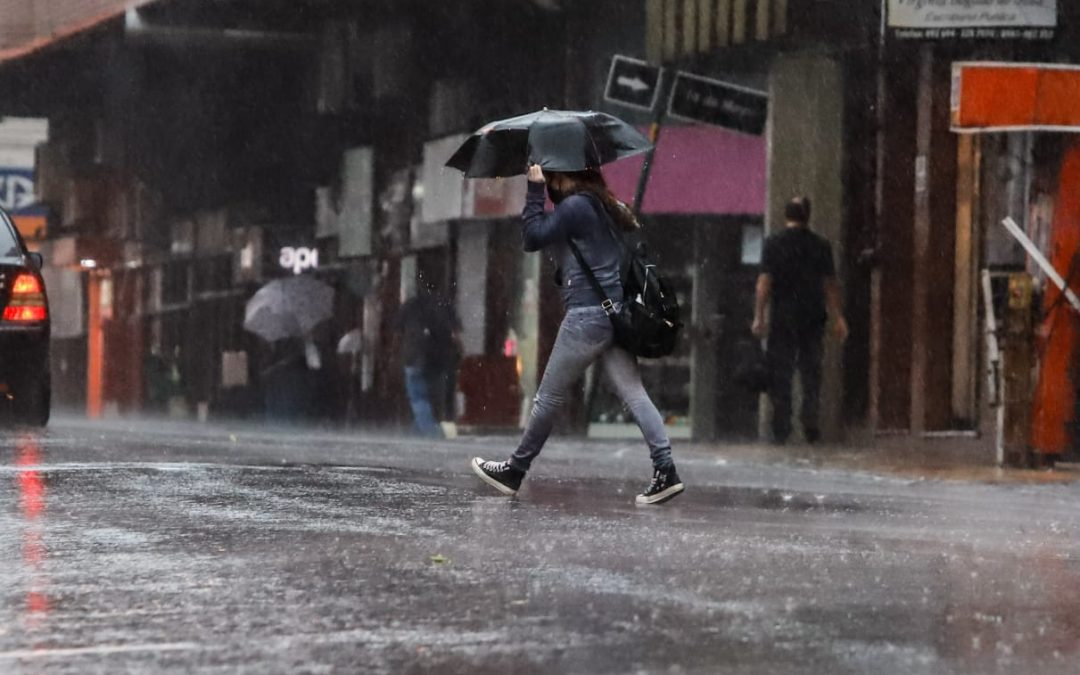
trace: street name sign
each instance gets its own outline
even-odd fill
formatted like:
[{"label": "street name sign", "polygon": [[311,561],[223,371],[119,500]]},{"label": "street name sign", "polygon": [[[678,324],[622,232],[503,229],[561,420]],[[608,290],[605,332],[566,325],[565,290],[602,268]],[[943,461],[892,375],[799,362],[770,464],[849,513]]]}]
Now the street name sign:
[{"label": "street name sign", "polygon": [[660,68],[647,62],[619,55],[615,55],[612,60],[604,96],[604,100],[651,112],[655,106],[660,87]]},{"label": "street name sign", "polygon": [[760,136],[765,132],[768,116],[768,93],[720,81],[680,72],[676,76],[669,101],[668,114],[674,117],[719,126],[743,133]]}]

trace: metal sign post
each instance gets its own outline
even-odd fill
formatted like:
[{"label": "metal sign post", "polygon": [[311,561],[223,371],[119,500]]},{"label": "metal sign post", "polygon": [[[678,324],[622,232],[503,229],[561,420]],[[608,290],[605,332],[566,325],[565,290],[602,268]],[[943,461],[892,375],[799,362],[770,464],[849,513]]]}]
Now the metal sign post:
[{"label": "metal sign post", "polygon": [[[645,155],[642,169],[636,191],[632,208],[635,214],[640,214],[648,181],[651,171],[656,148],[660,137],[666,110],[664,104],[654,105],[653,110],[653,118],[649,128],[648,137],[653,146]],[[665,69],[661,69],[658,84],[658,91],[669,86],[668,79]]]},{"label": "metal sign post", "polygon": [[999,467],[1004,465],[1004,445],[1005,399],[1001,352],[997,331],[997,322],[994,308],[991,278],[989,270],[983,269],[981,275],[981,282],[983,294],[985,315],[986,372],[988,388],[987,393],[990,407],[996,409],[995,440],[996,463]]}]

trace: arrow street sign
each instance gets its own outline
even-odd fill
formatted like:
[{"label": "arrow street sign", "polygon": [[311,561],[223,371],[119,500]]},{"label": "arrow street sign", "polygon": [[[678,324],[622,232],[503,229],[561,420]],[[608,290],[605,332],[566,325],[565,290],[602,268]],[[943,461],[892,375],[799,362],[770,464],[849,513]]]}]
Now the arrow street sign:
[{"label": "arrow street sign", "polygon": [[668,113],[674,117],[715,125],[753,135],[763,135],[768,117],[768,97],[767,93],[719,81],[679,72],[676,76],[669,102]]},{"label": "arrow street sign", "polygon": [[653,110],[659,90],[660,78],[660,68],[643,61],[617,55],[613,57],[604,96],[605,100],[648,111]]}]

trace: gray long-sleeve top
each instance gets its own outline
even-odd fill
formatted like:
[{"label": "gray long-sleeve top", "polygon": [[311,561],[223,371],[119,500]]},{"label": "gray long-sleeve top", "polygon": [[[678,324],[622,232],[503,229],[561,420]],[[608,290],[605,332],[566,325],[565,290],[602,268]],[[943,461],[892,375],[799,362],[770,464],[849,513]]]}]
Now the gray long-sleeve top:
[{"label": "gray long-sleeve top", "polygon": [[622,302],[623,295],[620,277],[620,247],[611,230],[614,225],[610,223],[598,198],[581,194],[572,195],[561,201],[551,213],[544,211],[546,191],[542,183],[529,182],[526,202],[523,212],[524,227],[522,234],[524,251],[529,252],[551,247],[560,271],[562,295],[566,309],[600,305],[603,299],[598,296],[566,242],[571,237],[611,301]]}]

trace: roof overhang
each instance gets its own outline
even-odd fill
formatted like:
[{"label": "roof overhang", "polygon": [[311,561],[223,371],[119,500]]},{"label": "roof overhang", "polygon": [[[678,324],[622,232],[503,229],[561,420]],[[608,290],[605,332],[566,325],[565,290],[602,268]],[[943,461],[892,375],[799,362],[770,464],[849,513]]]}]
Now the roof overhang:
[{"label": "roof overhang", "polygon": [[1063,64],[972,62],[958,62],[953,64],[951,115],[952,130],[959,133],[1030,131],[1080,132],[1080,66]]},{"label": "roof overhang", "polygon": [[58,20],[47,30],[41,30],[35,35],[28,35],[24,41],[0,47],[0,65],[44,51],[65,41],[98,28],[112,21],[121,19],[127,10],[155,1],[153,0],[98,0],[97,2],[87,3],[88,10],[82,11],[66,8],[67,13],[62,19]]}]

